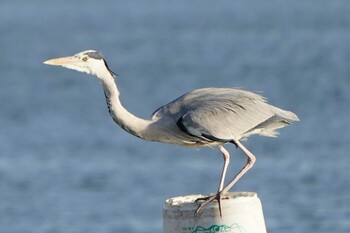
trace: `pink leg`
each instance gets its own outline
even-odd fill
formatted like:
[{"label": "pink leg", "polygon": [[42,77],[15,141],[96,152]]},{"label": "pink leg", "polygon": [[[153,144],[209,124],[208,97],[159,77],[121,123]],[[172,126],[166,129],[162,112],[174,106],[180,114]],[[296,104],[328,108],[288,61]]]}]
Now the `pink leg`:
[{"label": "pink leg", "polygon": [[[220,191],[215,195],[208,197],[205,201],[200,204],[195,213],[197,215],[198,215],[202,208],[209,203],[214,200],[218,200],[220,216],[222,216],[220,199],[221,201],[221,196],[227,193],[238,180],[251,168],[252,168],[256,160],[255,156],[245,147],[237,140],[234,140],[236,144],[247,156],[248,157],[246,165],[242,168],[240,172],[231,180],[227,186],[226,186]],[[221,184],[222,180],[220,183],[220,187],[222,185]]]},{"label": "pink leg", "polygon": [[218,148],[221,152],[223,156],[224,162],[222,171],[221,175],[220,184],[219,182],[218,192],[221,192],[223,190],[224,184],[225,179],[227,170],[230,160],[230,156],[228,152],[222,145],[218,145]]},{"label": "pink leg", "polygon": [[246,164],[242,169],[229,183],[221,192],[221,195],[223,195],[227,193],[232,187],[247,171],[252,168],[256,160],[255,156],[245,147],[237,140],[235,140],[236,145],[247,155],[248,159]]}]

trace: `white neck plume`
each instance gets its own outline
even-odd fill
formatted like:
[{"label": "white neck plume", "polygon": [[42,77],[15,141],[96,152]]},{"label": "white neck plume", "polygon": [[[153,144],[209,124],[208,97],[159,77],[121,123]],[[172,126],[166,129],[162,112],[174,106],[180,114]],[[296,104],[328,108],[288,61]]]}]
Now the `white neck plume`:
[{"label": "white neck plume", "polygon": [[120,101],[119,96],[120,94],[113,76],[109,70],[106,69],[100,72],[102,73],[97,73],[96,75],[101,82],[103,87],[106,99],[109,112],[114,121],[122,128],[128,132],[140,138],[146,139],[148,138],[143,137],[143,134],[147,128],[152,122],[152,121],[139,118],[127,111],[123,106]]}]

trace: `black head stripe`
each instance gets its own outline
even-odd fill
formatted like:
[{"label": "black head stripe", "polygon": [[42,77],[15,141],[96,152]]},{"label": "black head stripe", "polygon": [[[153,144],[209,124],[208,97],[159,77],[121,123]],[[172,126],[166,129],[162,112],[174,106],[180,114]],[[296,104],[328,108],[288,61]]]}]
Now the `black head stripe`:
[{"label": "black head stripe", "polygon": [[90,58],[99,59],[97,60],[103,59],[102,55],[99,53],[95,51],[89,51],[91,52],[86,52],[85,55],[89,56]]}]

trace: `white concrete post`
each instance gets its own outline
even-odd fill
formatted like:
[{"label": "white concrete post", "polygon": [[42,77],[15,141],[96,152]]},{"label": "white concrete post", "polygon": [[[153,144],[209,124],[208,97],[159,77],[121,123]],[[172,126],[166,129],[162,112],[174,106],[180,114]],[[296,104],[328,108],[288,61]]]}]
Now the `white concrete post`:
[{"label": "white concrete post", "polygon": [[255,192],[234,192],[226,194],[224,198],[221,199],[222,213],[222,219],[220,216],[218,208],[218,203],[215,201],[205,206],[202,210],[199,216],[195,217],[195,211],[199,205],[194,201],[198,198],[203,197],[203,195],[194,195],[175,197],[167,199],[163,211],[163,233],[214,233],[218,232],[239,233],[266,233],[266,228],[261,203]]}]

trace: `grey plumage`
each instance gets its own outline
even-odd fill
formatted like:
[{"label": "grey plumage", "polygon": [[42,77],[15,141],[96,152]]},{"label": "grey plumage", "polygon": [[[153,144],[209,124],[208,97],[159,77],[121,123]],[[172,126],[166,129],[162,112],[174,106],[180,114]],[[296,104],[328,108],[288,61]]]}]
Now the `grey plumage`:
[{"label": "grey plumage", "polygon": [[[93,50],[87,50],[70,57],[57,58],[46,61],[45,64],[61,66],[90,74],[95,75],[102,84],[106,98],[109,111],[112,118],[119,126],[128,132],[142,139],[193,147],[204,146],[217,146],[224,158],[224,162],[217,194],[206,198],[197,209],[197,214],[208,203],[217,199],[221,215],[221,198],[253,165],[256,157],[246,148],[239,142],[253,134],[273,137],[277,135],[277,129],[288,125],[292,122],[300,120],[294,113],[280,109],[267,103],[264,97],[258,94],[241,89],[227,88],[205,88],[192,91],[161,107],[154,112],[149,120],[138,118],[126,110],[121,103],[119,98],[120,94],[115,81],[115,75],[109,68],[106,62],[100,54]],[[230,156],[223,145],[227,143],[233,143],[246,154],[248,159],[246,164],[238,174],[224,187],[225,178]]]},{"label": "grey plumage", "polygon": [[[187,133],[198,138],[211,139],[203,135],[208,135],[221,141],[231,141],[232,139],[241,140],[253,134],[259,134],[265,136],[276,136],[277,132],[275,130],[289,124],[293,121],[298,120],[297,116],[291,112],[282,110],[266,103],[266,100],[260,95],[240,89],[228,88],[204,88],[192,91],[182,96],[168,104],[163,106],[153,113],[152,120],[156,121],[162,118],[171,118],[176,122],[180,121]],[[202,142],[206,145],[206,140]]]}]

